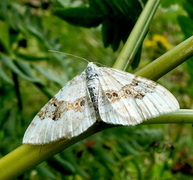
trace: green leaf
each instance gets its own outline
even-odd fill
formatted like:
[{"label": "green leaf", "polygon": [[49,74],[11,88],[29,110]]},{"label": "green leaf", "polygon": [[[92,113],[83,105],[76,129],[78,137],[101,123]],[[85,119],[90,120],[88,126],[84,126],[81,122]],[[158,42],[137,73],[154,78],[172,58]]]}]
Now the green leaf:
[{"label": "green leaf", "polygon": [[141,5],[138,1],[124,0],[111,0],[113,1],[105,0],[91,0],[89,6],[90,7],[83,7],[64,9],[59,9],[55,11],[55,14],[61,18],[72,24],[79,26],[87,27],[88,28],[97,26],[102,23],[102,30],[103,42],[105,47],[111,46],[115,52],[118,48],[121,41],[125,42],[128,37],[130,32],[138,18],[139,15],[142,9]]},{"label": "green leaf", "polygon": [[54,13],[56,15],[62,19],[63,19],[74,25],[79,26],[88,27],[88,28],[92,27],[96,27],[97,26],[102,22],[101,18],[101,14],[96,13],[96,12],[91,9],[85,7],[81,7],[79,8],[61,9],[55,10]]},{"label": "green leaf", "polygon": [[121,30],[119,28],[119,24],[120,23],[114,22],[114,26],[112,23],[113,27],[113,30],[112,28],[113,33],[113,37],[111,45],[112,48],[115,52],[118,48],[121,40]]},{"label": "green leaf", "polygon": [[20,53],[16,53],[16,55],[19,59],[20,58],[25,61],[33,62],[40,61],[44,61],[48,59],[47,57],[40,57],[29,55],[22,54]]},{"label": "green leaf", "polygon": [[[56,175],[50,171],[47,167],[44,166],[44,164],[39,164],[41,165],[38,165],[36,169],[37,169],[38,175],[39,176],[43,179],[50,179],[48,180],[54,179],[52,180],[56,179]],[[34,178],[35,180],[35,177]]]},{"label": "green leaf", "polygon": [[52,71],[50,69],[39,66],[35,66],[35,64],[33,67],[48,80],[54,82],[55,82],[60,85],[62,86],[63,84],[61,80],[58,76],[59,75],[57,75]]},{"label": "green leaf", "polygon": [[1,26],[0,31],[0,52],[6,52],[7,54],[9,47],[9,29],[8,24],[4,23],[6,22],[0,21],[0,28]]},{"label": "green leaf", "polygon": [[39,83],[41,83],[41,81],[33,74],[32,73],[30,69],[29,70],[29,65],[20,62],[14,63],[14,62],[10,57],[1,55],[0,58],[1,58],[3,63],[15,73],[22,78],[28,81]]},{"label": "green leaf", "polygon": [[53,168],[57,170],[57,171],[62,173],[63,174],[71,174],[75,173],[76,169],[75,168],[70,162],[63,159],[58,155],[55,156],[47,160],[48,164]]},{"label": "green leaf", "polygon": [[[3,126],[5,126],[7,121],[7,117],[9,116],[10,112],[10,111],[9,107],[1,107],[1,111],[0,122],[0,130],[3,130]],[[1,94],[2,96],[2,91]],[[3,105],[2,103],[1,105]]]},{"label": "green leaf", "polygon": [[102,31],[102,35],[104,47],[107,47],[112,43],[113,39],[112,40],[113,34],[113,25],[110,21],[109,19],[105,19],[103,20]]},{"label": "green leaf", "polygon": [[180,0],[176,1],[177,0],[169,0],[171,1],[166,0],[162,0],[161,3],[162,7],[167,8],[171,7],[172,5],[177,4],[181,5],[182,4],[184,0]]},{"label": "green leaf", "polygon": [[178,20],[182,30],[186,37],[187,36],[188,37],[192,35],[193,33],[193,20],[186,16],[178,16]]},{"label": "green leaf", "polygon": [[98,14],[104,15],[105,16],[109,14],[110,13],[110,9],[108,7],[104,2],[104,0],[90,0],[89,3],[90,3],[89,6],[90,4],[89,8],[94,11]]},{"label": "green leaf", "polygon": [[12,80],[5,72],[2,67],[1,65],[0,68],[0,79],[1,79],[8,83],[9,84],[13,85],[13,81]]},{"label": "green leaf", "polygon": [[142,130],[137,130],[136,133],[136,138],[138,142],[142,145],[152,144],[150,143],[154,142],[158,142],[162,140],[163,140],[163,134],[162,130],[158,129],[144,129]]},{"label": "green leaf", "polygon": [[139,151],[134,148],[131,144],[126,142],[123,138],[123,140],[120,139],[118,143],[122,150],[126,153],[132,155],[139,155]]},{"label": "green leaf", "polygon": [[125,1],[122,1],[112,0],[111,7],[113,7],[113,10],[116,14],[116,11],[118,15],[120,13],[123,15],[121,16],[128,17],[130,16],[128,15],[132,13],[130,11],[129,13],[128,7],[128,3],[127,5]]},{"label": "green leaf", "polygon": [[186,0],[183,2],[183,6],[186,11],[187,12],[189,17],[192,19],[193,19],[193,1],[189,0]]}]

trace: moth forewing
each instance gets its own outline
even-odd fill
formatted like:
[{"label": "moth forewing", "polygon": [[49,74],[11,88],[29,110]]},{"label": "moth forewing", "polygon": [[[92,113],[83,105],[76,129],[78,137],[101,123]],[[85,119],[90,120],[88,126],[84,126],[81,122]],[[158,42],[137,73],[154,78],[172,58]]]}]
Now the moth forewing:
[{"label": "moth forewing", "polygon": [[85,70],[66,84],[40,111],[34,118],[24,134],[23,143],[26,144],[44,144],[61,139],[70,139],[84,132],[96,122],[98,118],[99,118],[106,123],[120,125],[135,125],[140,123],[149,118],[155,117],[159,115],[175,111],[180,108],[178,102],[174,96],[166,89],[162,86],[148,79],[135,76],[135,75],[111,68],[103,67],[97,67],[94,63],[90,62]]}]

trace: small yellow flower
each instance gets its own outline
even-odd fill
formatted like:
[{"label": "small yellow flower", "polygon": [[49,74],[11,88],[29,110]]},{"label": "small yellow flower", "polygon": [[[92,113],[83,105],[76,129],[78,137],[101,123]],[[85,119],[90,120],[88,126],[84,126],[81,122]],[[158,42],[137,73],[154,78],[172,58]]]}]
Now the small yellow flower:
[{"label": "small yellow flower", "polygon": [[152,47],[156,49],[160,49],[160,46],[167,50],[171,49],[173,46],[170,44],[165,36],[156,34],[157,35],[153,35],[152,40],[148,40],[148,38],[145,42],[145,46],[148,47]]},{"label": "small yellow flower", "polygon": [[150,47],[155,47],[156,46],[156,42],[151,40],[146,40],[145,42],[145,46]]},{"label": "small yellow flower", "polygon": [[158,43],[162,44],[162,46],[163,46],[168,50],[172,48],[173,47],[168,41],[165,36],[161,35],[153,35],[153,39],[152,37],[153,41],[154,41]]}]

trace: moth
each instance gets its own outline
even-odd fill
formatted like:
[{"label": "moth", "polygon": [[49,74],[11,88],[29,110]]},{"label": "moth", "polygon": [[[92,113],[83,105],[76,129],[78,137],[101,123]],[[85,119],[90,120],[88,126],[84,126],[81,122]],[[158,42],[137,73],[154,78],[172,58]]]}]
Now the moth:
[{"label": "moth", "polygon": [[42,108],[34,118],[24,134],[23,143],[26,144],[46,144],[60,139],[61,138],[69,139],[78,135],[84,132],[95,123],[99,120],[109,124],[128,126],[139,124],[145,120],[151,118],[167,113],[175,111],[179,108],[179,104],[175,97],[166,89],[162,86],[148,79],[136,76],[132,74],[116,69],[104,67],[99,67],[92,63],[91,61],[83,72],[75,77],[70,81]]}]

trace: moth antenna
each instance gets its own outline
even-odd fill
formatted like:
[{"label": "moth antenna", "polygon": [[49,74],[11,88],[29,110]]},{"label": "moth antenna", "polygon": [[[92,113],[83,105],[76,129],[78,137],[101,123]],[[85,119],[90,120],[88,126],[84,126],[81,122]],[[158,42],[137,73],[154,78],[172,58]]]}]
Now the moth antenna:
[{"label": "moth antenna", "polygon": [[94,62],[94,63],[99,65],[103,67],[108,67],[103,64],[98,62]]},{"label": "moth antenna", "polygon": [[54,50],[47,50],[50,52],[58,53],[70,56],[83,60],[87,62],[88,63],[90,62],[86,59],[82,57],[71,54],[67,53]]}]

